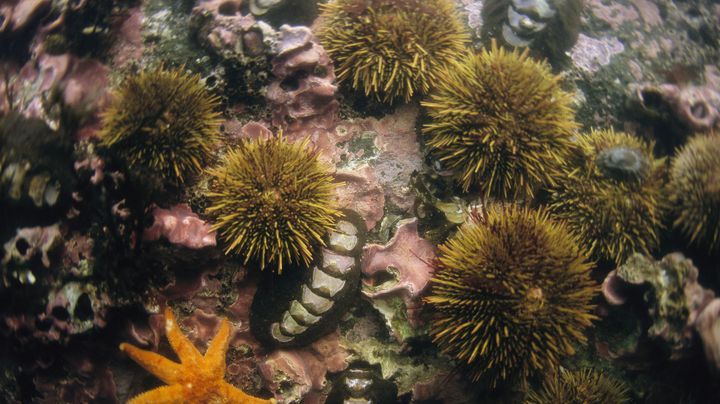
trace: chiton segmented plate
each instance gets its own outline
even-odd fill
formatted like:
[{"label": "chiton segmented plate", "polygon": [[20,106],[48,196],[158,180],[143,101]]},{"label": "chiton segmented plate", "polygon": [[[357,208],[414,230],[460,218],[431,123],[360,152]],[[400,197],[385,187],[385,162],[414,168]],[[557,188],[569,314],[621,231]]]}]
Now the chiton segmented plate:
[{"label": "chiton segmented plate", "polygon": [[365,239],[365,221],[355,212],[348,210],[342,210],[343,215],[338,221],[334,230],[328,233],[325,239],[325,247],[317,249],[313,263],[310,267],[292,267],[285,269],[281,275],[268,273],[260,282],[251,307],[250,326],[255,337],[266,346],[277,347],[289,347],[306,345],[332,330],[358,292],[361,273],[360,268],[360,258]]}]

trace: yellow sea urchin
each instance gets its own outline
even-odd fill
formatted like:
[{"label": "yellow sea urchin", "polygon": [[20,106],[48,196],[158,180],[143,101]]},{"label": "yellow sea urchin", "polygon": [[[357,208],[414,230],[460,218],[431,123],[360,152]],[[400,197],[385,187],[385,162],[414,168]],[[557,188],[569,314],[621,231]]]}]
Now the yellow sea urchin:
[{"label": "yellow sea urchin", "polygon": [[571,96],[560,88],[558,76],[554,76],[547,65],[529,58],[527,51],[520,53],[516,50],[510,52],[500,48],[493,42],[491,48],[474,55],[469,53],[458,65],[449,66],[438,75],[438,81],[428,100],[421,104],[427,108],[431,122],[424,126],[423,132],[428,135],[427,143],[434,155],[456,174],[465,192],[476,186],[484,196],[506,199],[521,197],[531,198],[539,185],[552,182],[558,175],[571,146],[571,137],[576,126],[570,106]]},{"label": "yellow sea urchin", "polygon": [[628,391],[626,386],[621,382],[590,368],[583,369],[578,371],[570,371],[562,368],[545,380],[541,389],[536,391],[530,391],[524,402],[526,404],[621,404],[629,401],[627,395]]},{"label": "yellow sea urchin", "polygon": [[693,243],[704,246],[711,252],[716,252],[720,247],[720,135],[697,135],[688,142],[679,152],[672,162],[670,181],[668,185],[668,192],[674,219],[674,227],[678,229]]},{"label": "yellow sea urchin", "polygon": [[209,94],[201,82],[199,75],[189,74],[179,70],[167,70],[162,67],[126,77],[116,92],[112,103],[102,116],[102,128],[99,134],[101,146],[108,148],[128,167],[137,171],[157,174],[173,183],[182,183],[190,175],[200,172],[207,161],[218,138],[220,122],[219,113],[215,111],[219,105],[219,99]]},{"label": "yellow sea urchin", "polygon": [[212,178],[208,196],[211,203],[207,211],[217,217],[214,227],[226,244],[225,253],[242,255],[246,263],[255,260],[262,268],[271,263],[277,265],[277,271],[281,272],[285,263],[293,263],[309,265],[312,260],[314,247],[322,245],[325,233],[332,229],[339,212],[333,206],[332,198],[335,187],[329,169],[318,160],[317,153],[307,150],[308,140],[297,143],[290,143],[283,137],[274,137],[267,140],[249,140],[237,148],[229,150],[220,166],[207,170]]},{"label": "yellow sea urchin", "polygon": [[591,300],[597,289],[589,277],[591,266],[586,253],[562,223],[552,221],[545,212],[512,205],[489,210],[483,223],[472,223],[462,226],[457,233],[439,248],[438,266],[430,296],[425,299],[437,313],[430,329],[433,340],[443,352],[457,359],[474,380],[484,379],[492,388],[500,383],[522,380],[537,371],[557,366],[561,357],[574,353],[573,345],[587,341],[582,331],[593,321]]},{"label": "yellow sea urchin", "polygon": [[652,146],[631,135],[611,130],[589,132],[577,138],[578,156],[567,165],[551,192],[549,209],[553,217],[566,221],[569,227],[597,259],[608,260],[619,265],[634,252],[648,254],[658,245],[661,226],[661,192],[663,168],[662,161],[653,158]]},{"label": "yellow sea urchin", "polygon": [[322,44],[334,62],[339,83],[349,82],[354,89],[364,91],[365,95],[390,103],[397,99],[409,101],[415,93],[425,94],[438,78],[439,69],[450,64],[462,52],[469,41],[469,37],[454,8],[454,4],[448,0],[336,0],[322,5],[321,26],[317,34]]}]

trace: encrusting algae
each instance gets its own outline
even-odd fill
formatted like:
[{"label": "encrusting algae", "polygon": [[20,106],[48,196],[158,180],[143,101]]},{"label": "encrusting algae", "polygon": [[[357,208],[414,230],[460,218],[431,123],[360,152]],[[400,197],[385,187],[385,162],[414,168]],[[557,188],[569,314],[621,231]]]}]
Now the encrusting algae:
[{"label": "encrusting algae", "polygon": [[443,352],[455,358],[473,380],[482,380],[493,388],[506,383],[522,382],[529,376],[557,366],[562,358],[575,352],[574,345],[587,342],[583,332],[595,318],[591,301],[598,289],[590,277],[591,264],[587,255],[563,223],[552,221],[546,212],[511,205],[490,209],[485,218],[463,225],[456,234],[440,247],[436,275],[432,280],[433,288],[426,300],[437,313],[430,332],[434,342]]},{"label": "encrusting algae", "polygon": [[144,393],[130,400],[128,404],[157,403],[203,403],[226,404],[248,404],[275,403],[275,399],[262,399],[250,396],[224,380],[226,353],[229,345],[230,329],[228,320],[224,318],[214,339],[210,342],[205,355],[200,354],[196,347],[181,333],[171,309],[166,306],[165,313],[165,328],[169,343],[180,359],[180,363],[174,362],[154,352],[143,350],[125,343],[120,344],[120,349],[141,366],[167,384]]}]

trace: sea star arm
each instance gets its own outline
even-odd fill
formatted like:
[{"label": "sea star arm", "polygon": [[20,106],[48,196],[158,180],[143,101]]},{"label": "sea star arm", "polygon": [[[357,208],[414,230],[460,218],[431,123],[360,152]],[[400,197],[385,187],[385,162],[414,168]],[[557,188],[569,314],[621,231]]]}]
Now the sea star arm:
[{"label": "sea star arm", "polygon": [[223,382],[219,387],[220,393],[226,400],[225,402],[229,404],[274,404],[278,402],[274,399],[263,399],[251,396],[241,391],[241,390],[226,382]]},{"label": "sea star arm", "polygon": [[179,381],[183,373],[182,366],[156,353],[138,348],[130,344],[122,343],[120,346],[120,350],[126,353],[132,359],[149,372],[156,376],[161,380],[167,384],[173,384]]},{"label": "sea star arm", "polygon": [[185,402],[183,394],[183,387],[180,385],[173,385],[171,386],[165,386],[159,387],[141,394],[128,401],[128,404],[177,404]]},{"label": "sea star arm", "polygon": [[223,319],[217,333],[211,342],[206,352],[204,359],[206,364],[211,368],[213,373],[216,374],[219,379],[223,379],[225,372],[225,358],[229,343],[230,329],[229,323],[227,319]]},{"label": "sea star arm", "polygon": [[176,320],[170,307],[165,307],[165,322],[166,333],[169,343],[180,359],[181,363],[194,365],[199,363],[202,359],[202,355],[186,336],[182,334]]}]

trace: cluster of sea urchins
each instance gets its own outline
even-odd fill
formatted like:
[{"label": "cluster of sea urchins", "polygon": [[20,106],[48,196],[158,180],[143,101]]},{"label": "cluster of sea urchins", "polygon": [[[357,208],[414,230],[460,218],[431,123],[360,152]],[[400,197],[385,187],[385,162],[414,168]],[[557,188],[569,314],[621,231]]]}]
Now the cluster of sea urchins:
[{"label": "cluster of sea urchins", "polygon": [[556,368],[562,358],[574,352],[574,345],[587,341],[582,331],[593,321],[591,300],[597,290],[589,274],[592,266],[585,251],[563,223],[552,221],[547,213],[516,205],[509,205],[489,210],[485,218],[462,226],[455,235],[439,248],[438,266],[431,293],[426,299],[437,313],[430,330],[433,340],[443,352],[457,359],[474,380],[483,380],[493,388],[500,384],[518,382],[539,371]]},{"label": "cluster of sea urchins", "polygon": [[720,136],[715,134],[708,135],[698,135],[691,139],[679,152],[673,161],[670,173],[670,181],[667,188],[674,227],[682,232],[690,242],[706,249],[712,253],[717,253],[720,248]]},{"label": "cluster of sea urchins", "polygon": [[634,252],[649,254],[659,243],[662,218],[661,190],[663,179],[663,162],[653,157],[653,145],[627,134],[610,130],[592,131],[577,138],[578,149],[575,158],[570,159],[561,176],[557,178],[556,185],[551,192],[549,208],[553,217],[567,222],[569,228],[577,234],[596,259],[620,264]]},{"label": "cluster of sea urchins", "polygon": [[210,202],[207,212],[217,218],[214,227],[225,244],[225,253],[238,255],[244,258],[244,262],[255,262],[263,269],[272,264],[279,274],[286,264],[310,265],[315,248],[322,244],[326,232],[332,229],[340,212],[334,208],[333,198],[335,186],[329,168],[319,161],[317,153],[308,149],[308,140],[292,143],[282,136],[266,139],[248,140],[238,147],[228,151],[220,165],[207,171],[211,178],[210,189],[207,194]]},{"label": "cluster of sea urchins", "polygon": [[178,184],[185,182],[189,176],[199,173],[210,158],[218,138],[220,123],[218,109],[219,99],[209,94],[197,74],[190,74],[180,70],[168,70],[161,67],[126,77],[116,92],[112,103],[102,116],[103,127],[99,133],[100,145],[110,150],[128,169],[147,174],[159,175],[164,182]]},{"label": "cluster of sea urchins", "polygon": [[469,37],[450,0],[337,0],[320,6],[323,10],[318,36],[334,63],[339,82],[350,84],[353,89],[363,91],[365,95],[390,103],[398,99],[408,102],[415,94],[426,94],[436,80],[440,78],[440,69],[449,65],[459,54],[463,53]]},{"label": "cluster of sea urchins", "polygon": [[570,106],[571,95],[561,89],[558,76],[554,76],[546,64],[529,58],[527,52],[509,51],[500,48],[493,42],[492,47],[475,54],[468,54],[456,65],[444,69],[438,76],[438,80],[428,99],[421,104],[426,108],[431,121],[422,128],[432,153],[448,169],[453,171],[465,191],[478,190],[483,196],[503,199],[532,198],[538,186],[549,183],[560,175],[562,166],[570,151],[575,124]]}]

